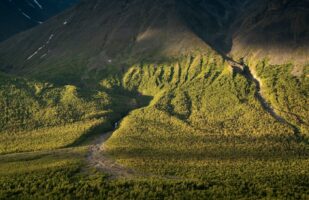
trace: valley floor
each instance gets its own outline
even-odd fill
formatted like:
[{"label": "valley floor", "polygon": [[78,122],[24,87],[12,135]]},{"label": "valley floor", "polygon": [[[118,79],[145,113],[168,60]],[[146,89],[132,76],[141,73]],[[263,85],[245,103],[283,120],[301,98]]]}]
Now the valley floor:
[{"label": "valley floor", "polygon": [[[289,198],[306,199],[309,195],[308,190],[309,176],[308,172],[309,164],[308,156],[304,156],[260,158],[248,158],[236,156],[215,158],[208,157],[200,158],[191,158],[189,162],[193,161],[192,165],[180,157],[168,157],[169,162],[164,154],[157,162],[157,166],[148,166],[152,170],[138,169],[133,170],[118,164],[114,159],[105,154],[104,143],[111,133],[111,131],[94,139],[92,143],[83,147],[77,147],[48,151],[11,154],[0,156],[0,183],[1,187],[0,194],[0,199],[8,199],[25,198],[38,199],[44,196],[54,199],[64,198],[77,199],[91,198],[96,199],[161,199],[165,198],[176,199],[220,199],[257,198],[284,199]],[[166,164],[180,171],[179,164],[186,168],[184,172],[177,174],[171,174],[173,168],[162,168],[171,172],[152,171],[157,167],[161,168]],[[185,167],[191,165],[192,169]]]},{"label": "valley floor", "polygon": [[89,166],[97,169],[109,174],[112,178],[120,178],[118,177],[127,178],[134,175],[132,171],[127,169],[122,166],[118,165],[114,160],[106,155],[105,151],[105,144],[104,144],[112,134],[114,132],[107,132],[109,133],[104,133],[100,136],[94,140],[93,144],[90,145],[89,152],[87,155],[87,161]]}]

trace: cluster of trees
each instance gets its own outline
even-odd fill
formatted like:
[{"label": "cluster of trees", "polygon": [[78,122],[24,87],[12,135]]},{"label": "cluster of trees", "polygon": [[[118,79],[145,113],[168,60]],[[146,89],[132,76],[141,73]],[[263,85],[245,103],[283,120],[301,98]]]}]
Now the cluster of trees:
[{"label": "cluster of trees", "polygon": [[304,67],[304,72],[299,76],[294,76],[292,73],[294,66],[290,64],[288,65],[269,65],[266,60],[257,64],[256,69],[258,76],[261,77],[263,84],[262,89],[267,98],[271,103],[278,113],[294,125],[298,127],[303,135],[309,136],[309,107],[308,109],[309,101],[309,79],[307,76],[309,66]]},{"label": "cluster of trees", "polygon": [[[109,180],[107,175],[94,171],[85,171],[84,167],[81,174],[81,168],[83,164],[79,161],[79,157],[85,153],[84,150],[76,151],[71,151],[54,153],[44,157],[39,153],[34,153],[31,155],[24,155],[14,158],[14,163],[12,160],[0,158],[0,199],[39,199],[48,197],[54,199],[169,199],[222,199],[229,198],[234,199],[245,198],[298,199],[305,199],[309,196],[307,189],[309,178],[308,170],[309,164],[307,160],[281,161],[275,161],[268,163],[262,160],[256,161],[237,160],[237,161],[211,160],[204,166],[198,166],[202,170],[196,172],[200,173],[200,178],[190,178],[182,180],[165,177],[157,179],[150,178],[131,180]],[[202,169],[207,168],[207,173]]]},{"label": "cluster of trees", "polygon": [[[93,90],[89,89],[80,89],[73,85],[59,86],[55,86],[51,84],[0,74],[0,154],[16,152],[50,149],[64,147],[86,138],[90,134],[96,131],[106,132],[112,129],[114,122],[118,121],[124,114],[135,108],[149,101],[148,99],[141,96],[134,95],[120,88],[118,83],[111,77],[102,82],[101,86]],[[105,127],[99,129],[94,127]]]},{"label": "cluster of trees", "polygon": [[103,124],[108,123],[102,119],[93,119],[95,120],[90,120],[73,123],[70,124],[51,127],[37,128],[39,129],[21,131],[15,132],[5,131],[0,134],[0,154],[5,154],[19,152],[27,152],[32,151],[49,150],[69,146],[73,144],[81,138],[91,133],[95,127],[99,127]]},{"label": "cluster of trees", "polygon": [[[298,143],[293,130],[289,125],[278,121],[265,111],[255,96],[256,90],[256,85],[241,74],[229,71],[226,64],[217,60],[213,60],[205,55],[186,56],[175,63],[164,63],[156,65],[150,64],[144,64],[140,66],[133,66],[124,77],[124,86],[131,90],[135,89],[155,97],[148,107],[134,111],[123,121],[120,128],[107,143],[108,150],[120,163],[149,175],[172,176],[191,178],[200,178],[205,176],[205,180],[214,180],[218,177],[228,177],[226,173],[231,172],[230,182],[242,181],[235,177],[242,177],[241,172],[247,171],[258,176],[265,189],[272,184],[279,184],[279,190],[284,190],[283,185],[288,184],[288,179],[297,185],[296,181],[292,181],[298,177],[297,173],[298,169],[295,165],[306,165],[309,153],[307,143]],[[259,188],[253,183],[249,183],[250,175],[244,176],[248,183],[243,183],[249,188]],[[283,173],[276,178],[268,178],[279,171]],[[303,108],[306,104],[301,100],[300,104]],[[240,174],[232,174],[233,169]],[[287,180],[282,177],[289,176]],[[288,168],[292,169],[284,172]]]},{"label": "cluster of trees", "polygon": [[[100,82],[100,86],[92,91],[83,91],[74,86],[55,87],[51,85],[32,81],[4,76],[0,77],[0,108],[3,112],[0,117],[0,153],[52,149],[79,143],[81,139],[88,136],[90,130],[103,131],[92,127],[111,127],[112,122],[117,121],[126,113],[138,107],[147,106],[133,111],[121,122],[121,126],[107,143],[107,150],[119,163],[135,169],[148,177],[143,180],[107,181],[104,175],[85,177],[78,173],[81,165],[68,162],[63,158],[58,162],[66,164],[55,167],[41,165],[42,170],[34,173],[14,172],[7,176],[0,176],[0,198],[11,196],[17,197],[31,195],[38,197],[47,194],[60,198],[82,198],[88,197],[121,198],[149,198],[160,199],[168,197],[222,198],[228,196],[235,198],[254,196],[258,198],[308,198],[308,144],[297,141],[293,129],[290,125],[279,122],[266,112],[255,97],[256,86],[240,73],[233,73],[221,57],[210,53],[197,53],[184,56],[178,59],[155,64],[145,63],[133,66],[122,76],[118,75],[107,77]],[[308,111],[306,107],[308,99],[308,77],[290,77],[290,67],[269,66],[262,62],[256,69],[264,84],[266,97],[271,103],[286,119],[300,128],[303,135],[307,130]],[[10,163],[3,162],[1,169],[9,171]],[[161,177],[163,180],[150,180],[151,176]],[[190,181],[177,181],[178,176]],[[46,158],[46,163],[57,162]],[[81,154],[76,160],[82,160]],[[24,158],[20,164],[26,163]]]},{"label": "cluster of trees", "polygon": [[[144,94],[154,96],[152,103],[160,110],[179,118],[197,128],[211,132],[218,132],[229,134],[249,134],[262,135],[283,133],[287,135],[292,134],[293,130],[287,125],[285,125],[272,118],[262,107],[255,97],[256,88],[254,84],[246,79],[242,74],[232,73],[228,70],[227,64],[213,55],[208,55],[198,54],[186,56],[174,63],[150,64],[146,64],[139,66],[133,66],[124,77],[124,86],[129,90],[137,89]],[[307,104],[300,104],[303,106]]]}]

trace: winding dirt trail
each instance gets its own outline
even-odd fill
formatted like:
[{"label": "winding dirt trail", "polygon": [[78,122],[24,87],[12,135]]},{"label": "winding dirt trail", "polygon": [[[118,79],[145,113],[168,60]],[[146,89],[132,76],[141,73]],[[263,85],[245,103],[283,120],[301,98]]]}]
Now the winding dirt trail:
[{"label": "winding dirt trail", "polygon": [[[145,173],[137,172],[131,169],[129,169],[116,163],[111,157],[107,155],[106,150],[104,144],[112,135],[113,131],[104,134],[94,140],[92,145],[89,147],[89,151],[87,156],[88,166],[93,167],[101,171],[110,175],[110,179],[125,178],[137,178],[135,177],[144,178],[151,178],[149,177],[155,178],[153,177],[158,178],[164,180],[183,180],[183,178],[176,176],[164,175],[160,175],[148,173]],[[195,179],[189,179],[192,180],[197,180]]]},{"label": "winding dirt trail", "polygon": [[87,158],[88,164],[92,167],[93,167],[107,173],[112,177],[110,178],[127,177],[132,177],[134,173],[132,170],[123,167],[119,165],[105,153],[105,147],[104,143],[112,136],[113,132],[108,132],[97,138],[95,140],[91,146],[90,144],[89,151]]}]

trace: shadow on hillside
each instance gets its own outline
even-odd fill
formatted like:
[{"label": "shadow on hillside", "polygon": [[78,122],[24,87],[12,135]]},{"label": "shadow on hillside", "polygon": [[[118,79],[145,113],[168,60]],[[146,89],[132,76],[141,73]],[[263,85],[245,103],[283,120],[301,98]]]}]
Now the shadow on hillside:
[{"label": "shadow on hillside", "polygon": [[[112,131],[115,131],[118,127],[119,124],[122,120],[125,117],[132,111],[140,108],[148,106],[151,101],[154,98],[150,96],[141,95],[140,93],[130,92],[126,91],[130,98],[132,98],[136,100],[136,105],[133,107],[125,109],[123,109],[119,108],[124,105],[115,104],[109,108],[113,111],[101,116],[96,116],[96,118],[100,118],[104,119],[103,122],[97,125],[92,127],[85,132],[82,136],[66,147],[70,147],[85,146],[91,144],[95,141],[97,137]],[[124,104],[127,102],[123,102]],[[122,102],[117,102],[120,103]]]},{"label": "shadow on hillside", "polygon": [[255,150],[249,151],[242,150],[241,148],[229,148],[222,146],[222,148],[225,148],[225,152],[206,151],[202,153],[196,152],[183,151],[179,152],[174,152],[155,149],[134,149],[135,152],[147,152],[151,151],[153,154],[140,155],[133,153],[129,152],[125,153],[121,153],[113,150],[112,154],[115,158],[124,159],[141,159],[145,158],[155,160],[168,160],[172,159],[175,160],[192,161],[215,160],[274,160],[278,160],[282,159],[286,160],[291,159],[303,159],[308,160],[309,153],[304,151],[300,149],[292,150],[288,151],[288,150],[280,152],[272,152],[274,151],[278,151],[281,149],[269,149],[269,153],[264,154]]},{"label": "shadow on hillside", "polygon": [[167,160],[171,159],[181,161],[194,161],[217,160],[238,160],[242,159],[251,160],[249,159],[260,160],[297,159],[308,159],[309,151],[306,145],[300,145],[296,138],[291,135],[233,135],[209,134],[205,133],[205,134],[196,135],[192,134],[189,138],[187,135],[180,135],[167,137],[158,135],[156,136],[149,137],[149,139],[140,139],[139,136],[132,137],[130,141],[134,141],[130,148],[124,148],[120,146],[110,149],[108,153],[117,159],[139,159],[162,160]]}]

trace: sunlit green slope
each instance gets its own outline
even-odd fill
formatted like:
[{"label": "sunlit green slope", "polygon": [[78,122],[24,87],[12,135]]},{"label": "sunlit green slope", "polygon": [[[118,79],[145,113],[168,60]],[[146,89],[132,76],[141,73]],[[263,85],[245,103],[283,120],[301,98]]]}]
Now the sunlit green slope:
[{"label": "sunlit green slope", "polygon": [[[218,199],[228,197],[232,199],[251,198],[255,199],[268,198],[273,199],[308,198],[309,166],[309,155],[308,136],[309,128],[308,93],[309,89],[308,66],[305,62],[277,64],[268,61],[266,57],[255,57],[250,54],[237,56],[239,63],[233,61],[229,54],[214,44],[218,40],[226,42],[221,34],[228,30],[220,26],[233,23],[220,17],[234,15],[242,1],[221,1],[207,0],[199,2],[183,0],[153,1],[102,1],[91,0],[84,1],[72,10],[54,18],[45,24],[0,44],[0,169],[0,198],[25,198],[45,196],[59,198],[161,199],[165,198],[176,199]],[[104,144],[104,158],[116,161],[116,165],[132,171],[132,177],[118,177],[98,166],[89,164],[89,155],[98,137],[113,132],[112,136]],[[203,35],[209,26],[213,28]],[[214,33],[220,33],[220,37],[216,35],[208,37]]]}]

